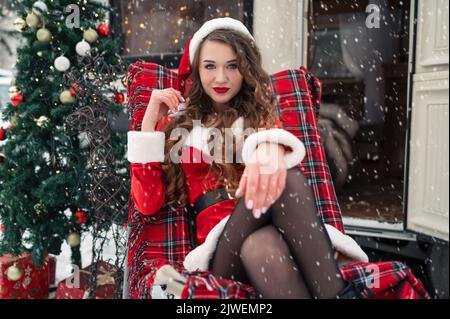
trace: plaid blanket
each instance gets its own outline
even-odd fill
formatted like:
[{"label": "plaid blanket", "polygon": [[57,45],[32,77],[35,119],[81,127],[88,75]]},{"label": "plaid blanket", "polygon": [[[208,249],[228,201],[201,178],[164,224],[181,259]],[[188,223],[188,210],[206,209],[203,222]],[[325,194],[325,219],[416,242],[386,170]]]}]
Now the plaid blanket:
[{"label": "plaid blanket", "polygon": [[[208,272],[187,272],[181,263],[190,250],[194,248],[193,221],[189,213],[185,209],[172,210],[165,207],[155,215],[145,216],[139,213],[130,198],[128,223],[130,234],[128,242],[128,265],[129,269],[128,288],[129,298],[152,298],[151,289],[156,271],[163,265],[170,264],[189,278],[180,298],[213,299],[255,298],[255,292],[251,286],[235,281],[216,277]],[[331,177],[322,146],[317,123],[321,93],[321,82],[304,68],[282,71],[271,76],[273,87],[277,97],[279,115],[285,129],[289,131],[302,140],[306,148],[306,156],[300,167],[310,181],[314,191],[317,208],[325,222],[344,232],[341,214],[332,183]],[[342,266],[341,272],[345,280],[352,281],[365,298],[400,298],[405,299],[430,298],[421,283],[406,265],[393,261],[372,263],[349,263]],[[127,81],[128,108],[132,116],[130,130],[140,130],[143,117],[153,89],[162,89],[175,86],[178,74],[155,63],[137,62],[129,67]]]}]

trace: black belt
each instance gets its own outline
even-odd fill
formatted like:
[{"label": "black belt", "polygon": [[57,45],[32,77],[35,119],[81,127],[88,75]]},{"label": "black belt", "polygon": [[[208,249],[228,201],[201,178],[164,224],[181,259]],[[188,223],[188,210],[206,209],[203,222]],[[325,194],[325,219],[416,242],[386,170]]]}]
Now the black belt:
[{"label": "black belt", "polygon": [[194,204],[193,208],[195,216],[196,215],[197,215],[205,209],[215,204],[228,199],[231,199],[231,197],[228,193],[226,189],[222,187],[206,193],[199,198]]}]

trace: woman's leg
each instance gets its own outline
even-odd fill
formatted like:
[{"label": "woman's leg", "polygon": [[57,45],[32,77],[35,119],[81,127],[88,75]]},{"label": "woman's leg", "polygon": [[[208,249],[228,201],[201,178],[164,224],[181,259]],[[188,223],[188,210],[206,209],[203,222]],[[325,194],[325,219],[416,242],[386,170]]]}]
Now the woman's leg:
[{"label": "woman's leg", "polygon": [[294,258],[302,273],[313,298],[334,298],[345,286],[345,282],[342,278],[339,268],[335,259],[332,244],[322,220],[317,211],[314,198],[313,190],[301,170],[296,167],[288,170],[285,189],[281,196],[270,208],[273,224],[279,229],[286,241]]},{"label": "woman's leg", "polygon": [[237,203],[218,241],[218,244],[210,266],[211,272],[215,275],[230,279],[236,280],[245,283],[250,283],[241,259],[241,248],[244,240],[254,232],[266,225],[271,224],[271,214],[262,215],[260,219],[255,219],[252,214],[252,211],[247,209],[244,202],[244,198],[240,198]]},{"label": "woman's leg", "polygon": [[273,225],[267,225],[252,233],[249,237],[244,240],[241,251],[241,258],[251,284],[255,288],[259,298],[270,299],[276,298],[291,299],[306,299],[311,298],[308,288],[298,267],[294,260],[288,247],[280,232],[276,230]]},{"label": "woman's leg", "polygon": [[[237,280],[248,283],[250,282],[241,259],[241,251],[244,241],[254,232],[266,225],[273,224],[283,236],[298,267],[302,273],[311,294],[314,298],[334,298],[340,290],[344,288],[344,281],[341,277],[338,267],[334,258],[330,240],[323,225],[322,219],[318,216],[311,187],[308,184],[306,179],[298,168],[293,168],[288,170],[285,189],[280,197],[260,219],[255,219],[250,211],[245,206],[243,197],[239,200],[220,238],[211,266],[211,272],[216,275]],[[266,244],[262,241],[260,247]]]}]

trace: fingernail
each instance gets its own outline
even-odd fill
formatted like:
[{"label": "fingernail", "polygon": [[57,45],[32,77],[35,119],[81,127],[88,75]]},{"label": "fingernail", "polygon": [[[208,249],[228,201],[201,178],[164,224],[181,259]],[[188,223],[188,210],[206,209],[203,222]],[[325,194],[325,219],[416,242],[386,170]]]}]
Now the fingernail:
[{"label": "fingernail", "polygon": [[185,102],[185,100],[183,96],[181,96],[181,101],[184,102]]},{"label": "fingernail", "polygon": [[261,211],[258,209],[257,208],[254,212],[254,217],[258,219],[259,219],[261,215]]},{"label": "fingernail", "polygon": [[239,195],[240,191],[239,187],[236,191],[235,196],[237,197]]},{"label": "fingernail", "polygon": [[249,210],[253,208],[253,202],[254,201],[250,200],[246,203],[247,210],[248,208]]},{"label": "fingernail", "polygon": [[262,214],[265,214],[267,210],[266,206],[265,208],[264,206],[261,211],[262,211]]}]

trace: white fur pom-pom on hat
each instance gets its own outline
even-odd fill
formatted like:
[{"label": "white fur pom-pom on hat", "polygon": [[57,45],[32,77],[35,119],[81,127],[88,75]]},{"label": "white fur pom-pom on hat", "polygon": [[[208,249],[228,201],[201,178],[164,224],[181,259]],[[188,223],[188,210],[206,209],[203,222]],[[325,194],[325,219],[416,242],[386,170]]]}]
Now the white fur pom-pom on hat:
[{"label": "white fur pom-pom on hat", "polygon": [[208,35],[215,30],[220,29],[227,29],[236,31],[242,34],[250,39],[254,41],[253,37],[249,31],[241,21],[229,17],[219,18],[210,20],[204,23],[200,28],[194,35],[189,45],[190,61],[192,65],[195,54],[204,38]]}]

